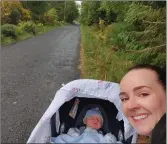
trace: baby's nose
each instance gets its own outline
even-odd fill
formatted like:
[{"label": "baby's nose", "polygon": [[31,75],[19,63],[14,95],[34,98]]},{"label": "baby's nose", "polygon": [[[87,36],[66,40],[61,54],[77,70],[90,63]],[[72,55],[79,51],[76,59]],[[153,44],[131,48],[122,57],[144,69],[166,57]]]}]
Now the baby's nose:
[{"label": "baby's nose", "polygon": [[93,120],[96,122],[99,120],[95,119]]}]

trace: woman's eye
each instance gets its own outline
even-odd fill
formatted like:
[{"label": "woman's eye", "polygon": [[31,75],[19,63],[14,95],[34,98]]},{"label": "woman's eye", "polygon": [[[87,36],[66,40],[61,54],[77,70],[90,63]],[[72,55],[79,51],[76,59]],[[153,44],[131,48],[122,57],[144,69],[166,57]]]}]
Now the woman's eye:
[{"label": "woman's eye", "polygon": [[147,93],[143,93],[139,94],[139,96],[144,97],[150,95]]},{"label": "woman's eye", "polygon": [[121,98],[121,101],[124,102],[129,99],[127,98]]}]

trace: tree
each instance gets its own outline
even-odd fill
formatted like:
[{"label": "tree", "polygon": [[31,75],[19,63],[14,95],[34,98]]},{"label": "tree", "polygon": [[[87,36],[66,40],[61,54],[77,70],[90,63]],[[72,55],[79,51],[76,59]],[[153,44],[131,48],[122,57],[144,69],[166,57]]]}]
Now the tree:
[{"label": "tree", "polygon": [[76,3],[73,1],[66,1],[65,4],[65,21],[71,23],[76,19],[79,15],[78,9]]},{"label": "tree", "polygon": [[52,8],[48,10],[48,11],[44,13],[43,23],[50,25],[54,25],[57,21],[57,13],[55,8]]},{"label": "tree", "polygon": [[23,1],[21,2],[24,8],[29,9],[31,13],[32,19],[36,21],[37,19],[37,21],[41,21],[44,14],[48,9],[49,7],[48,2],[44,1]]},{"label": "tree", "polygon": [[15,9],[12,9],[10,16],[9,16],[11,20],[11,23],[16,25],[20,19],[21,17],[21,15],[18,9],[14,8]]},{"label": "tree", "polygon": [[127,10],[128,10],[129,6],[132,3],[130,2],[124,1],[126,2],[120,1],[102,1],[101,4],[100,9],[104,11],[106,11],[106,17],[105,21],[109,24],[109,23],[117,21],[118,22],[123,21]]},{"label": "tree", "polygon": [[65,1],[48,1],[48,4],[50,8],[55,8],[56,9],[57,17],[58,22],[59,21],[63,21],[64,19],[64,14],[65,10],[64,12],[65,6]]},{"label": "tree", "polygon": [[86,1],[83,1],[81,5],[81,13],[80,20],[82,23],[87,25],[98,24],[100,12],[98,10],[100,7],[100,3],[102,2],[98,1],[88,1],[90,2]]},{"label": "tree", "polygon": [[18,1],[2,1],[1,4],[1,9],[2,7],[1,11],[2,9],[1,16],[2,24],[8,23],[12,23],[15,24],[19,21],[17,20],[29,20],[31,18],[30,15],[29,11],[27,9],[23,8],[22,4]]}]

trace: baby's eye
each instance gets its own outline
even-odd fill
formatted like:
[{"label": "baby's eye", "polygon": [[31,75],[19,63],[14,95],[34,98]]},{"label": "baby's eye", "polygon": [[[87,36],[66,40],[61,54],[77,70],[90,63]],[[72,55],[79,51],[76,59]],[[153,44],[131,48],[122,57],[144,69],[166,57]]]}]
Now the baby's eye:
[{"label": "baby's eye", "polygon": [[97,120],[98,121],[100,121],[99,117]]}]

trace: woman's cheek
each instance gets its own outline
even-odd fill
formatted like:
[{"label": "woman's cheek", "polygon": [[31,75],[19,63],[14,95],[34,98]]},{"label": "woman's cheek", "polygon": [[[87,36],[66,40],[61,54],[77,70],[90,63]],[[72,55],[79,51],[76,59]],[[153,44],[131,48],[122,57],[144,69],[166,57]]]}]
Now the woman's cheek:
[{"label": "woman's cheek", "polygon": [[122,104],[122,109],[123,113],[127,118],[127,109],[125,104]]}]

